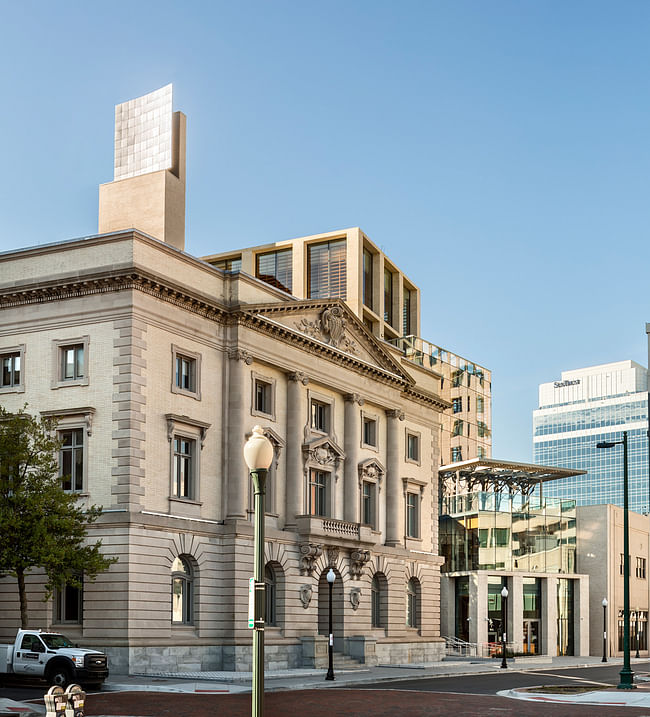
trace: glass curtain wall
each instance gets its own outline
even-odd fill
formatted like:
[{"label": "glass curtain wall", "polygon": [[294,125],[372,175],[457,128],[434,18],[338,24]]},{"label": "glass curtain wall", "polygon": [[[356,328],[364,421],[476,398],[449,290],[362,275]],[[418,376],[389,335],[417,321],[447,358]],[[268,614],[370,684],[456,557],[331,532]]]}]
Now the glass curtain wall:
[{"label": "glass curtain wall", "polygon": [[443,498],[440,522],[440,553],[446,559],[442,570],[446,572],[480,570],[510,570],[530,572],[575,573],[576,526],[574,501],[547,500],[540,504],[538,498],[498,493],[477,492],[464,495]]}]

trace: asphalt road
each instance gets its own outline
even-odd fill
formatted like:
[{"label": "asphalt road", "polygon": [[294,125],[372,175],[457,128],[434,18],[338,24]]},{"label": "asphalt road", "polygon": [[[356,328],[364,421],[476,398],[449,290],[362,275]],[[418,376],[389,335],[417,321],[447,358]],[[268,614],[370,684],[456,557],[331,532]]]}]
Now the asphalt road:
[{"label": "asphalt road", "polygon": [[[493,674],[437,677],[431,678],[423,678],[365,685],[359,685],[357,689],[371,689],[375,690],[390,689],[477,694],[493,695],[502,690],[513,688],[530,687],[554,684],[586,683],[591,682],[616,686],[619,682],[620,664],[607,663],[600,666],[564,669],[541,669],[533,671],[518,671],[511,666]],[[638,674],[650,672],[650,663],[634,663],[633,671]]]}]

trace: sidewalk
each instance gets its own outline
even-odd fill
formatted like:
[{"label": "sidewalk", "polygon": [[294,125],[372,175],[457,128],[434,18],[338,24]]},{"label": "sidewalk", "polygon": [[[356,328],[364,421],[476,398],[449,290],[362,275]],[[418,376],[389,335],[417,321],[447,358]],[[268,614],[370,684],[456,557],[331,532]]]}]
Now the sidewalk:
[{"label": "sidewalk", "polygon": [[[323,689],[335,687],[352,687],[372,683],[383,683],[410,679],[500,673],[506,677],[507,670],[501,671],[499,659],[461,658],[435,663],[370,667],[335,671],[335,681],[325,681],[326,670],[301,669],[265,672],[265,692]],[[162,673],[146,675],[112,675],[104,685],[102,693],[132,692],[137,691],[194,694],[228,694],[247,693],[251,691],[252,672],[196,672],[192,673]],[[527,701],[589,704],[632,705],[639,707],[650,707],[650,682],[642,682],[643,677],[639,676],[638,689],[629,691],[610,690],[573,695],[550,695],[510,689],[499,692],[501,696]],[[593,666],[602,665],[600,657],[546,657],[508,659],[508,669],[514,671],[528,671]],[[45,715],[45,706],[0,699],[0,715]],[[622,664],[622,659],[610,659],[608,665]],[[648,663],[648,659],[632,660],[633,670],[635,663]],[[549,677],[544,677],[544,683],[549,684]],[[92,694],[86,702],[92,701]]]}]

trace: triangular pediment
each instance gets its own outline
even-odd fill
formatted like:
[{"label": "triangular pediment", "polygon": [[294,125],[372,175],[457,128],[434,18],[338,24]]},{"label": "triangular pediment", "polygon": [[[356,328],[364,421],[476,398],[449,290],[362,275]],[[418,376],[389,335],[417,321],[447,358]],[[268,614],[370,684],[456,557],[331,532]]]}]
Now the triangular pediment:
[{"label": "triangular pediment", "polygon": [[345,458],[345,454],[341,447],[329,436],[320,436],[304,442],[302,448],[304,453],[309,453],[313,458],[317,458],[319,463],[332,462]]},{"label": "triangular pediment", "polygon": [[410,384],[414,381],[402,368],[383,345],[363,324],[344,302],[337,299],[284,302],[272,305],[267,304],[254,307],[247,307],[246,312],[267,320],[296,334],[309,339],[336,352],[394,374]]}]

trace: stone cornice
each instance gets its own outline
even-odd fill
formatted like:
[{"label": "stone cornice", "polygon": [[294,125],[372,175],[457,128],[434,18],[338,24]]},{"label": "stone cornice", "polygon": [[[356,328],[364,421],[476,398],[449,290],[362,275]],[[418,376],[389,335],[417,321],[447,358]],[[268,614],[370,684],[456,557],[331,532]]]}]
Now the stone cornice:
[{"label": "stone cornice", "polygon": [[404,392],[405,397],[428,407],[434,407],[440,410],[445,410],[451,407],[452,404],[445,399],[439,396],[413,386],[408,386]]},{"label": "stone cornice", "polygon": [[158,299],[213,320],[224,321],[229,313],[226,307],[197,292],[189,292],[187,288],[137,267],[131,267],[126,269],[99,272],[82,276],[56,278],[56,280],[27,284],[0,289],[0,309],[67,299],[120,291],[131,290],[141,291]]}]

